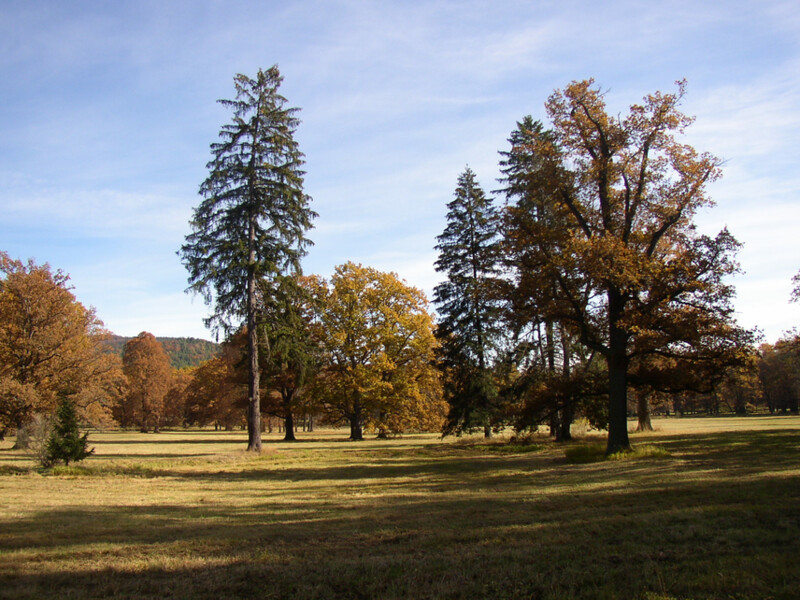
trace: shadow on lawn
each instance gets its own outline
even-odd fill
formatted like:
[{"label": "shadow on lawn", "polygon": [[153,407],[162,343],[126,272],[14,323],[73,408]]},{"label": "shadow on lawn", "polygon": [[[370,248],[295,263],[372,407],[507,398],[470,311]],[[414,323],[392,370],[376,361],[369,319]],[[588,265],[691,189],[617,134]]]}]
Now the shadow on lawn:
[{"label": "shadow on lawn", "polygon": [[[372,464],[292,469],[253,468],[238,472],[155,471],[188,482],[242,482],[235,498],[197,502],[184,504],[98,507],[86,506],[42,510],[28,517],[0,520],[0,596],[11,598],[171,597],[176,598],[266,597],[323,598],[545,598],[574,597],[638,598],[649,592],[685,597],[791,598],[800,584],[800,571],[795,569],[800,525],[800,479],[797,474],[799,433],[786,430],[648,438],[670,450],[672,459],[568,465],[555,452],[508,456],[432,455],[423,448],[400,456],[377,451]],[[29,564],[41,564],[41,572],[32,574]],[[770,569],[753,569],[751,565],[770,565]]]},{"label": "shadow on lawn", "polygon": [[[222,504],[136,506],[47,510],[28,518],[1,523],[0,549],[7,551],[31,549],[45,553],[53,549],[49,573],[7,577],[8,565],[0,570],[0,589],[6,597],[135,597],[212,598],[224,597],[371,598],[528,598],[589,597],[636,598],[651,590],[692,597],[787,598],[800,582],[798,571],[742,570],[741,565],[769,564],[775,569],[781,555],[797,549],[796,534],[799,522],[797,477],[790,488],[783,479],[743,481],[686,480],[665,488],[636,485],[622,489],[571,489],[535,497],[535,483],[529,483],[529,495],[514,490],[476,490],[458,497],[449,494],[355,498],[340,495],[303,502],[256,502],[242,507]],[[113,567],[97,571],[57,565],[79,555],[81,563],[120,560]],[[137,562],[150,555],[177,558],[159,564],[157,558],[144,568],[130,564],[126,556]],[[725,572],[727,580],[705,576]]]},{"label": "shadow on lawn", "polygon": [[661,446],[682,459],[693,463],[712,465],[745,473],[756,472],[768,465],[770,470],[795,469],[800,461],[800,431],[779,429],[775,430],[736,432],[724,432],[709,434],[654,436],[648,440],[658,441]]}]

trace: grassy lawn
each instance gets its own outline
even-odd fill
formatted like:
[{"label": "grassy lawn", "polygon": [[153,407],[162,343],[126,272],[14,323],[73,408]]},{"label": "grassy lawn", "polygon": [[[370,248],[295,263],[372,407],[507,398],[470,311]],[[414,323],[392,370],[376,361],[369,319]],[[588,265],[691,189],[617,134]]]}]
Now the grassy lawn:
[{"label": "grassy lawn", "polygon": [[[784,599],[800,597],[800,417],[753,417],[654,420],[657,432],[631,436],[635,445],[659,449],[623,460],[571,463],[564,449],[543,438],[528,446],[476,438],[442,441],[435,435],[412,435],[393,440],[349,443],[342,432],[301,433],[299,443],[283,444],[268,435],[263,455],[246,455],[244,432],[94,433],[89,437],[97,453],[76,468],[41,474],[26,455],[10,450],[13,440],[0,442],[0,598],[513,598]],[[598,443],[588,435],[571,446]]]}]

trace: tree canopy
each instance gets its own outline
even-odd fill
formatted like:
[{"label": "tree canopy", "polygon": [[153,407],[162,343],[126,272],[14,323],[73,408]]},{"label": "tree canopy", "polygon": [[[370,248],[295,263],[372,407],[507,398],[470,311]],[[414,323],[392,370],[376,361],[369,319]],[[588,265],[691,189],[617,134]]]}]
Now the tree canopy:
[{"label": "tree canopy", "polygon": [[445,410],[440,395],[438,374],[433,364],[436,342],[433,332],[433,320],[427,309],[427,301],[421,291],[406,284],[395,275],[352,263],[338,266],[330,282],[317,279],[315,292],[319,308],[319,330],[323,367],[314,393],[332,419],[349,423],[352,440],[362,439],[364,427],[370,427],[384,435],[405,430],[440,429]]},{"label": "tree canopy", "polygon": [[53,272],[47,264],[37,265],[32,259],[26,263],[10,258],[6,252],[0,252],[0,362],[0,433],[10,427],[18,428],[30,420],[35,413],[51,414],[55,411],[58,396],[70,395],[79,405],[84,417],[107,418],[111,405],[120,390],[122,376],[118,357],[107,352],[106,340],[108,335],[93,309],[88,309],[76,300],[69,285],[69,277],[60,271]]},{"label": "tree canopy", "polygon": [[123,369],[128,382],[128,390],[122,413],[129,422],[122,425],[135,424],[144,432],[159,430],[164,413],[164,401],[171,384],[171,372],[169,360],[161,345],[151,333],[141,332],[138,336],[128,341],[125,346],[123,356]]}]

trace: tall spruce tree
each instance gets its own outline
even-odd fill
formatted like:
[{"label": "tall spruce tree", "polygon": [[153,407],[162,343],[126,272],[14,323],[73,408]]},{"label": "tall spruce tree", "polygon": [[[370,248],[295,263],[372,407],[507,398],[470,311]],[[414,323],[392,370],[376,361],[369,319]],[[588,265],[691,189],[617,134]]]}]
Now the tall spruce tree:
[{"label": "tall spruce tree", "polygon": [[300,260],[311,242],[305,235],[316,215],[309,207],[311,198],[303,192],[304,160],[294,136],[299,120],[295,117],[299,109],[285,107],[287,100],[277,92],[282,81],[277,65],[265,71],[259,70],[254,80],[241,74],[235,76],[236,99],[218,101],[232,112],[232,122],[223,126],[219,135],[220,141],[211,145],[212,159],[208,164],[209,174],[199,189],[203,200],[195,210],[191,224],[192,230],[179,252],[189,273],[190,290],[202,294],[206,302],[214,305],[214,312],[205,323],[219,332],[220,327],[228,334],[244,324],[247,330],[249,363],[248,450],[259,452],[261,448],[257,313],[260,301],[257,282],[284,274],[300,272]]},{"label": "tall spruce tree", "polygon": [[440,342],[440,360],[445,376],[445,395],[450,407],[445,433],[458,433],[483,428],[486,437],[490,437],[495,413],[494,407],[498,395],[492,372],[499,311],[495,289],[498,273],[498,216],[491,199],[486,196],[476,179],[475,173],[467,167],[459,177],[454,199],[448,205],[447,224],[436,245],[439,255],[435,265],[437,271],[446,274],[447,279],[434,289],[434,300],[440,317],[436,335]]}]

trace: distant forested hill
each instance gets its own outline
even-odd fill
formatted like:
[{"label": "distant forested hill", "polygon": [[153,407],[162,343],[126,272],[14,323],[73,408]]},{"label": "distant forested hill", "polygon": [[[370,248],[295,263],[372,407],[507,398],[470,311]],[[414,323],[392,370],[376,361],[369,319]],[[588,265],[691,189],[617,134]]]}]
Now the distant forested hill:
[{"label": "distant forested hill", "polygon": [[[188,337],[158,337],[157,339],[162,345],[170,360],[171,366],[176,369],[196,366],[216,356],[219,349],[219,344],[200,339]],[[109,341],[115,351],[121,355],[125,344],[131,337],[115,336]]]}]

